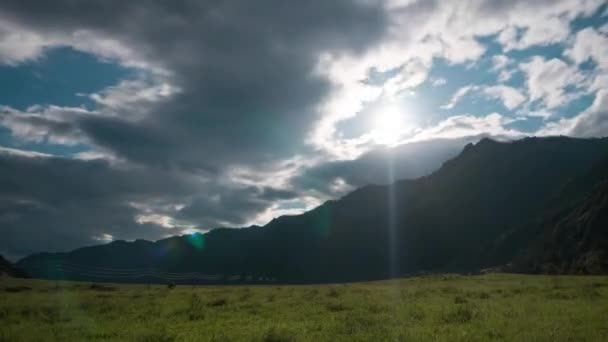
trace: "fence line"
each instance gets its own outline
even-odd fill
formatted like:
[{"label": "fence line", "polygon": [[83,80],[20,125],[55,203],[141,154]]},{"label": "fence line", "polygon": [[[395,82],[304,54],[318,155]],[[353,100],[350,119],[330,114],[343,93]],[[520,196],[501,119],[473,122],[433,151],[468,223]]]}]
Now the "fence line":
[{"label": "fence line", "polygon": [[147,278],[155,278],[170,281],[186,281],[190,280],[215,281],[223,280],[232,281],[274,281],[275,279],[267,276],[245,275],[231,275],[209,274],[204,274],[197,272],[166,272],[151,268],[132,268],[128,269],[92,266],[80,265],[67,262],[56,263],[50,262],[45,265],[41,264],[30,267],[27,269],[41,273],[45,273],[58,272],[93,278],[112,279]]}]

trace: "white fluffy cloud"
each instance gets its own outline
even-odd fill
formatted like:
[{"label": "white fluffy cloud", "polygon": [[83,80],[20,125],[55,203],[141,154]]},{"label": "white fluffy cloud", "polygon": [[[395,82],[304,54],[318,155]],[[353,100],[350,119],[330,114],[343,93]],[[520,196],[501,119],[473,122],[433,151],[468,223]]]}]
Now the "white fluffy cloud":
[{"label": "white fluffy cloud", "polygon": [[481,117],[469,115],[459,115],[450,117],[442,121],[438,125],[421,130],[408,140],[408,142],[421,141],[437,139],[450,139],[471,136],[482,136],[487,135],[499,138],[515,138],[524,136],[525,134],[514,129],[511,129],[505,126],[515,121],[514,119],[508,118],[496,113],[492,113]]},{"label": "white fluffy cloud", "polygon": [[448,103],[444,104],[440,108],[445,110],[449,109],[453,109],[455,105],[461,101],[464,97],[473,93],[478,93],[480,92],[486,96],[493,99],[497,99],[501,101],[507,109],[512,110],[518,107],[526,100],[526,96],[522,94],[519,90],[513,87],[502,85],[485,86],[473,85],[468,85],[458,89],[452,96]]},{"label": "white fluffy cloud", "polygon": [[95,115],[95,113],[82,108],[50,106],[43,107],[39,106],[33,106],[24,111],[20,111],[6,106],[0,107],[0,125],[10,130],[13,136],[21,141],[69,145],[87,142],[86,136],[77,128],[75,121],[80,117],[88,115]]},{"label": "white fluffy cloud", "polygon": [[0,20],[0,64],[15,65],[30,60],[38,58],[43,52],[46,46],[54,44],[34,32],[28,30],[18,26],[12,25],[5,21]]},{"label": "white fluffy cloud", "polygon": [[516,108],[522,104],[526,99],[525,95],[515,88],[509,86],[501,85],[492,86],[486,87],[483,90],[484,93],[491,98],[497,99],[501,100],[504,105],[508,110],[512,110]]},{"label": "white fluffy cloud", "polygon": [[549,124],[538,132],[539,135],[570,135],[584,137],[604,137],[608,132],[608,89],[602,89],[597,92],[595,99],[591,106],[586,110],[580,114],[572,118],[564,118]]},{"label": "white fluffy cloud", "polygon": [[449,101],[445,104],[440,107],[440,108],[445,110],[454,108],[455,105],[460,102],[462,98],[463,98],[470,93],[478,89],[478,86],[472,85],[467,85],[460,88],[454,93]]},{"label": "white fluffy cloud", "polygon": [[128,114],[128,117],[122,118],[135,120],[145,117],[152,107],[163,101],[167,100],[172,96],[179,93],[180,89],[166,82],[162,79],[131,79],[122,81],[118,84],[106,88],[97,93],[89,94],[87,96],[100,106],[100,109],[109,115],[116,113]]},{"label": "white fluffy cloud", "polygon": [[[369,70],[373,68],[380,71],[397,70],[384,84],[377,86],[379,90],[374,100],[395,96],[409,89],[414,89],[427,78],[435,58],[442,58],[451,64],[475,63],[486,51],[486,46],[480,43],[478,37],[498,34],[498,41],[506,51],[566,42],[570,34],[570,22],[575,18],[591,14],[603,4],[604,0],[498,1],[446,1],[442,2],[393,0],[387,2],[391,25],[385,38],[362,56],[354,58],[339,58],[323,59],[324,63],[330,60],[331,70],[342,70],[341,74],[331,73],[330,77],[339,90],[330,95],[329,103],[349,103],[344,106],[325,106],[320,112],[321,119],[315,129],[324,131],[323,139],[310,139],[313,145],[332,154],[338,154],[336,146],[352,146],[362,143],[356,139],[346,140],[341,138],[338,130],[331,128],[343,120],[356,116],[370,98],[353,99],[359,104],[353,104],[351,95],[341,91],[365,79]],[[562,74],[561,68],[569,69],[551,59],[546,66],[536,62],[525,69],[529,72],[529,95],[532,101],[542,101],[547,107],[554,108],[566,103],[573,97],[564,90],[565,86],[582,80],[575,67]],[[498,81],[502,83],[509,81],[518,70],[508,56],[500,55],[493,59],[493,71],[498,72]],[[522,103],[521,89],[516,92],[503,88],[489,89],[489,96],[500,97],[508,108],[515,108]],[[466,87],[459,90],[442,109],[452,109],[459,100],[475,89]],[[555,85],[540,84],[546,81],[558,81]],[[330,124],[326,117],[333,117]]]},{"label": "white fluffy cloud", "polygon": [[438,77],[440,78],[434,78],[431,82],[432,86],[437,87],[444,85],[448,82],[447,81],[445,78]]},{"label": "white fluffy cloud", "polygon": [[608,33],[605,32],[601,33],[592,28],[585,28],[577,33],[575,37],[574,43],[570,49],[566,50],[565,55],[569,57],[578,64],[591,60],[597,64],[600,69],[608,70]]},{"label": "white fluffy cloud", "polygon": [[569,65],[562,60],[557,58],[553,58],[548,60],[541,56],[535,56],[530,61],[520,64],[520,69],[527,75],[527,83],[528,93],[531,101],[539,101],[548,108],[551,109],[564,105],[574,98],[579,94],[565,91],[568,86],[578,87],[582,86],[585,80],[585,76],[574,66]]}]

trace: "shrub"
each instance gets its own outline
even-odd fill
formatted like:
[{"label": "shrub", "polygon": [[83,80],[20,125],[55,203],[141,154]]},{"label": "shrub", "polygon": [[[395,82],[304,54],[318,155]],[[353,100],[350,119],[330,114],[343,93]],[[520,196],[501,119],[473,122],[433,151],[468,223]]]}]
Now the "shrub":
[{"label": "shrub", "polygon": [[467,323],[474,318],[474,311],[470,307],[464,306],[457,306],[456,308],[448,312],[443,315],[443,321],[446,323],[455,323],[462,324]]},{"label": "shrub", "polygon": [[251,291],[247,290],[246,290],[239,296],[238,300],[243,302],[246,301],[252,296]]},{"label": "shrub", "polygon": [[328,291],[327,296],[331,297],[336,298],[340,296],[340,292],[336,289],[334,288],[332,288]]},{"label": "shrub", "polygon": [[7,292],[14,293],[30,291],[32,290],[32,288],[25,286],[18,286],[14,287],[8,287],[4,289],[6,293]]},{"label": "shrub", "polygon": [[190,299],[188,311],[188,318],[190,321],[199,320],[204,318],[203,302],[200,297],[196,294],[193,294]]},{"label": "shrub", "polygon": [[319,291],[319,290],[315,288],[307,291],[306,296],[306,297],[311,298],[313,298],[318,295]]},{"label": "shrub", "polygon": [[559,291],[554,291],[546,295],[546,298],[549,299],[568,300],[574,299],[575,297],[574,295]]},{"label": "shrub", "polygon": [[457,296],[455,297],[454,298],[454,303],[457,304],[464,304],[468,303],[468,300],[465,298],[461,296]]},{"label": "shrub", "polygon": [[421,321],[425,319],[426,315],[419,307],[416,306],[412,308],[412,309],[409,313],[409,317],[410,321],[417,322]]},{"label": "shrub", "polygon": [[488,299],[490,298],[490,294],[486,292],[483,292],[481,293],[479,298],[482,299]]},{"label": "shrub", "polygon": [[143,335],[138,336],[137,341],[144,342],[171,342],[175,340],[175,337],[167,332],[166,328],[163,326],[158,330],[149,332]]},{"label": "shrub", "polygon": [[208,306],[213,307],[217,307],[226,305],[228,302],[226,298],[218,298],[208,303]]},{"label": "shrub", "polygon": [[289,332],[284,330],[280,330],[275,327],[271,327],[266,333],[264,336],[263,341],[266,342],[286,342],[295,341],[295,337],[290,333]]},{"label": "shrub", "polygon": [[99,291],[104,291],[106,292],[114,291],[118,290],[114,287],[98,284],[91,284],[89,287],[90,290]]},{"label": "shrub", "polygon": [[331,312],[339,312],[344,311],[349,309],[344,305],[341,303],[327,303],[326,306],[327,310]]}]

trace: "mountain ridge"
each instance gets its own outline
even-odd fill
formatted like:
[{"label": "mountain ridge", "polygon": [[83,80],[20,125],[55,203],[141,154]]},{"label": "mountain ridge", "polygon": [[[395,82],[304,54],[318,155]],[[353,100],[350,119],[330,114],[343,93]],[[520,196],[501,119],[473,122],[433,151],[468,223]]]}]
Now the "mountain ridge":
[{"label": "mountain ridge", "polygon": [[[415,179],[400,180],[390,185],[370,185],[357,189],[337,200],[328,201],[306,213],[276,218],[264,226],[239,229],[219,228],[207,233],[174,237],[152,242],[142,240],[82,248],[66,253],[35,254],[20,260],[18,264],[36,276],[48,278],[64,277],[79,280],[90,280],[75,273],[54,274],[44,265],[70,263],[88,267],[133,268],[152,268],[168,272],[199,272],[211,274],[252,276],[288,282],[314,282],[383,279],[425,271],[456,271],[469,272],[506,263],[518,258],[532,262],[520,255],[530,253],[530,238],[541,238],[536,233],[544,230],[529,222],[552,208],[551,201],[560,196],[558,189],[564,188],[568,197],[579,202],[588,186],[584,178],[595,166],[597,178],[602,179],[601,163],[608,158],[608,138],[583,139],[564,137],[531,138],[507,142],[500,142],[485,138],[474,144],[468,144],[456,157],[444,162],[440,168],[428,175]],[[523,262],[516,271],[539,271]]]}]

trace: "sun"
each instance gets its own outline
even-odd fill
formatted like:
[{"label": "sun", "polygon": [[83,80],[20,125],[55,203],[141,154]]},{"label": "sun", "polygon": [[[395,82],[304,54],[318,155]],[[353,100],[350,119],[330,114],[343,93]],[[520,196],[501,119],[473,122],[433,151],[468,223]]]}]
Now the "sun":
[{"label": "sun", "polygon": [[371,134],[372,134],[374,140],[378,143],[386,145],[395,145],[400,141],[406,130],[406,127],[402,109],[395,105],[384,105],[376,112],[373,119],[372,130]]}]

